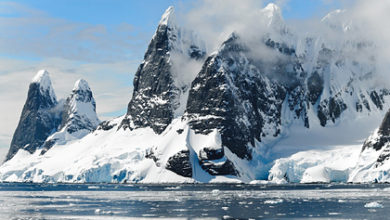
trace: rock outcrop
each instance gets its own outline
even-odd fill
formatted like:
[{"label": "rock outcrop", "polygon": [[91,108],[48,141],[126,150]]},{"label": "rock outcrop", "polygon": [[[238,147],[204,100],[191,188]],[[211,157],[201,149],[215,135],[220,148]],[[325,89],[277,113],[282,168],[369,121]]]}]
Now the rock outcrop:
[{"label": "rock outcrop", "polygon": [[194,33],[176,25],[174,11],[174,7],[169,7],[162,17],[155,33],[144,56],[144,60],[139,67],[135,75],[133,95],[128,107],[126,118],[122,121],[122,127],[133,129],[143,127],[151,127],[158,134],[162,133],[175,116],[175,112],[180,111],[185,105],[192,76],[188,75],[188,70],[182,69],[179,72],[174,70],[175,62],[173,57],[177,57],[186,62],[202,61],[206,53],[204,46]]},{"label": "rock outcrop", "polygon": [[18,126],[14,134],[9,151],[5,160],[9,160],[21,149],[25,150],[31,153],[35,152],[45,141],[50,135],[56,131],[61,122],[61,109],[58,108],[58,102],[54,92],[49,74],[46,70],[40,70],[33,79],[29,87],[27,99],[22,111]]},{"label": "rock outcrop", "polygon": [[65,144],[70,141],[80,139],[91,132],[96,129],[100,122],[97,116],[96,111],[96,103],[93,96],[92,92],[88,84],[84,79],[79,79],[75,84],[71,94],[66,100],[63,107],[61,123],[59,127],[57,132],[50,136],[45,142],[42,147],[43,148],[41,154],[43,154],[48,150],[55,144]]}]

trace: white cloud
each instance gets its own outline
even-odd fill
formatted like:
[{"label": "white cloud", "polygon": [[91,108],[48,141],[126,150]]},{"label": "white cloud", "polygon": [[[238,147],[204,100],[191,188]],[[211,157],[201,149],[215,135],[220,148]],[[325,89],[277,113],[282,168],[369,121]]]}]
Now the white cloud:
[{"label": "white cloud", "polygon": [[390,16],[390,1],[376,0],[370,1],[358,0],[356,4],[351,10],[351,16],[354,22],[358,23],[360,28],[359,33],[367,39],[371,39],[377,46],[376,51],[378,55],[376,56],[378,64],[378,70],[383,76],[388,81],[390,81],[390,30],[389,26]]},{"label": "white cloud", "polygon": [[202,38],[206,39],[207,46],[210,51],[217,49],[221,42],[225,41],[230,34],[235,31],[247,34],[251,32],[259,31],[261,28],[262,16],[259,12],[263,7],[263,1],[255,0],[243,0],[239,1],[233,0],[203,0],[197,2],[197,5],[185,15],[183,20],[185,25],[197,31]]}]

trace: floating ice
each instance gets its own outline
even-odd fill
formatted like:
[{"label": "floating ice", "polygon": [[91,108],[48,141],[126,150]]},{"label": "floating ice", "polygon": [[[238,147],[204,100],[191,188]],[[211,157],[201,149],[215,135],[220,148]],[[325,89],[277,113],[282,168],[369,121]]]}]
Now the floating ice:
[{"label": "floating ice", "polygon": [[377,202],[369,202],[371,203],[367,203],[363,206],[366,208],[383,208],[383,205]]},{"label": "floating ice", "polygon": [[268,200],[264,201],[264,204],[278,204],[283,202],[283,199],[276,199],[274,200]]}]

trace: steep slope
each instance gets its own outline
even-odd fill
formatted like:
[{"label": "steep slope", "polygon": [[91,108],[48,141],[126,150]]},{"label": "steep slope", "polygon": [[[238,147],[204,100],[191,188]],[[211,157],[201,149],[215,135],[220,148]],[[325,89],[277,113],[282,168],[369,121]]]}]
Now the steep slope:
[{"label": "steep slope", "polygon": [[[153,37],[144,56],[144,60],[139,67],[135,75],[133,95],[128,107],[126,116],[122,123],[122,127],[132,129],[144,127],[151,127],[155,132],[159,134],[170,124],[172,120],[183,112],[186,102],[186,98],[190,84],[195,76],[197,70],[196,65],[200,66],[206,53],[204,45],[192,31],[185,30],[176,24],[174,12],[174,8],[170,7],[166,11],[161,19],[156,32]],[[185,67],[190,64],[192,65]]]},{"label": "steep slope", "polygon": [[388,174],[390,170],[390,165],[389,161],[390,157],[390,111],[388,111],[378,129],[376,129],[372,135],[366,139],[361,150],[358,162],[350,177],[349,181],[354,182],[390,182],[390,177]]},{"label": "steep slope", "polygon": [[61,122],[59,113],[61,110],[57,108],[58,103],[50,80],[49,73],[45,70],[40,70],[33,79],[29,87],[27,99],[22,111],[18,126],[14,134],[9,151],[5,160],[9,160],[21,149],[25,150],[31,153],[35,152],[44,142],[47,138],[50,135],[55,131]]},{"label": "steep slope", "polygon": [[97,116],[96,111],[96,103],[93,97],[92,92],[86,80],[80,79],[75,84],[71,94],[66,100],[63,109],[62,114],[61,124],[57,132],[50,136],[45,142],[42,146],[42,150],[41,154],[43,154],[48,150],[55,144],[59,144],[63,145],[70,141],[80,139],[92,131],[96,129],[100,122]]},{"label": "steep slope", "polygon": [[[188,118],[190,126],[195,132],[207,135],[217,128],[223,140],[219,149],[209,149],[207,145],[197,154],[202,155],[201,162],[205,169],[212,174],[236,174],[236,170],[230,167],[231,162],[227,160],[225,163],[221,164],[220,160],[224,155],[224,146],[240,158],[252,159],[251,150],[248,145],[254,146],[256,140],[259,141],[269,136],[274,137],[280,133],[280,115],[282,106],[285,96],[285,90],[281,87],[272,83],[264,76],[260,72],[244,54],[249,50],[239,42],[239,38],[236,34],[232,34],[230,38],[225,42],[216,54],[209,57],[205,63],[201,71],[193,82],[190,92],[185,117]],[[212,162],[216,160],[219,165]]]},{"label": "steep slope", "polygon": [[[31,155],[22,150],[14,158],[0,167],[0,179],[9,181],[68,182],[192,182],[245,181],[269,178],[276,182],[347,181],[358,153],[360,140],[370,132],[375,118],[383,117],[384,109],[389,109],[389,92],[384,85],[376,84],[375,45],[363,39],[349,39],[347,35],[354,29],[332,28],[340,37],[336,42],[322,37],[297,34],[284,23],[280,10],[276,5],[271,4],[258,13],[264,13],[265,30],[253,37],[240,33],[232,33],[216,51],[207,56],[202,42],[193,32],[181,28],[175,21],[173,8],[169,8],[162,17],[134,79],[134,92],[125,116],[101,123],[94,131],[93,126],[81,127],[76,123],[83,121],[83,125],[96,120],[92,94],[87,102],[90,117],[70,117],[77,114],[69,109],[76,94],[68,98],[59,132],[49,138],[46,150]],[[93,131],[80,140],[67,142],[61,137],[69,135],[75,130],[87,133]],[[339,166],[346,157],[350,163]],[[52,139],[56,146],[50,148]],[[327,25],[330,17],[322,22]]]}]

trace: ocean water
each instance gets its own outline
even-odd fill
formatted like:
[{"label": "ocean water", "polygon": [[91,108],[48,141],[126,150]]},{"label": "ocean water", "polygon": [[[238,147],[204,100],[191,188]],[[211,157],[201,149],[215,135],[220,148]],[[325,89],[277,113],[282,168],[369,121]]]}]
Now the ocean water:
[{"label": "ocean water", "polygon": [[151,219],[156,218],[179,219],[254,219],[269,218],[273,219],[296,218],[311,218],[326,219],[330,218],[343,219],[390,219],[390,185],[316,184],[261,185],[227,184],[186,184],[182,185],[106,184],[30,184],[0,183],[0,219]]}]

